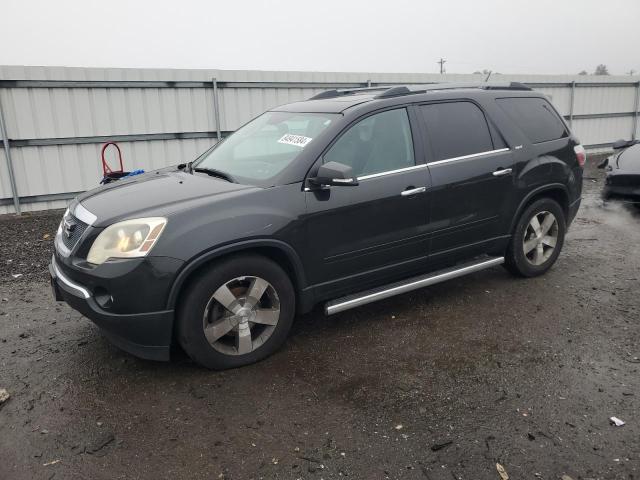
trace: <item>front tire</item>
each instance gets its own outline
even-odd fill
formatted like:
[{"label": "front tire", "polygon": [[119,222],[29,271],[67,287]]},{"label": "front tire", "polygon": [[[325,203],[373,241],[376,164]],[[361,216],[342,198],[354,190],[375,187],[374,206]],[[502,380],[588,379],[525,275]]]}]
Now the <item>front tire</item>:
[{"label": "front tire", "polygon": [[548,198],[543,198],[535,201],[527,207],[520,217],[514,231],[505,256],[505,268],[515,275],[526,277],[533,277],[543,274],[550,269],[557,259],[563,246],[566,230],[566,220],[564,212],[560,206],[555,200]]},{"label": "front tire", "polygon": [[264,257],[252,254],[234,256],[214,264],[191,281],[180,300],[177,322],[177,334],[179,343],[192,360],[207,368],[219,370],[244,366],[258,361],[272,354],[284,343],[292,324],[295,313],[295,293],[288,275],[274,262]]}]

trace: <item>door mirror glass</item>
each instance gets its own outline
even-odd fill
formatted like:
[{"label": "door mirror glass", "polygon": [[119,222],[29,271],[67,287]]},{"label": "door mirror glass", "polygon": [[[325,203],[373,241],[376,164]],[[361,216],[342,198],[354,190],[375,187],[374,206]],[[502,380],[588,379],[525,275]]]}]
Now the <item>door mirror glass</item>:
[{"label": "door mirror glass", "polygon": [[354,186],[358,185],[357,179],[353,174],[352,167],[347,165],[332,161],[324,164],[319,167],[316,177],[309,178],[309,182],[315,185],[322,186]]}]

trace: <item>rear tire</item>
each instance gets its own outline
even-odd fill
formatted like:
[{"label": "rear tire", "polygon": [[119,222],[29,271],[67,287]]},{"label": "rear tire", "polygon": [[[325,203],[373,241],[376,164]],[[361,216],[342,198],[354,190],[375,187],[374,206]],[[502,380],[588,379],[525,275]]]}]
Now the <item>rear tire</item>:
[{"label": "rear tire", "polygon": [[191,281],[182,295],[177,314],[177,332],[178,342],[193,361],[207,368],[219,370],[244,366],[258,361],[272,354],[284,343],[292,324],[295,313],[295,292],[288,275],[276,263],[262,256],[252,254],[233,256],[214,264]]},{"label": "rear tire", "polygon": [[557,259],[563,246],[566,230],[566,218],[563,210],[555,200],[548,198],[542,198],[529,205],[521,215],[516,226],[506,252],[504,265],[506,269],[515,275],[526,277],[533,277],[543,274],[550,269]]}]

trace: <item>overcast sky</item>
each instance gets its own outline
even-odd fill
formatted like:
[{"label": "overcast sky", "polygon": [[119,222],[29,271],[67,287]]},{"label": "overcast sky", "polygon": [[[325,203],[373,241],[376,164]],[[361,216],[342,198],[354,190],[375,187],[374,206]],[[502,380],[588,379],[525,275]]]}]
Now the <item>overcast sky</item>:
[{"label": "overcast sky", "polygon": [[508,73],[575,74],[584,69],[592,73],[598,63],[606,64],[612,74],[624,74],[631,70],[640,71],[640,0],[440,0],[436,2],[415,0],[370,1],[332,0],[263,1],[253,0],[1,0],[0,64],[114,67],[142,67],[379,72],[438,72],[440,56],[447,60],[445,67],[448,73],[467,73],[484,69]]}]

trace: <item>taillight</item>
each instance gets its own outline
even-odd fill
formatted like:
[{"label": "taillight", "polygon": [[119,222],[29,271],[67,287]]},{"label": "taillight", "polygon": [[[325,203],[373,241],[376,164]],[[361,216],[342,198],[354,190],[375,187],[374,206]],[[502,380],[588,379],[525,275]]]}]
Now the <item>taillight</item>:
[{"label": "taillight", "polygon": [[585,150],[583,146],[579,144],[574,147],[574,151],[576,156],[577,161],[580,167],[584,167],[586,160],[586,154]]}]

